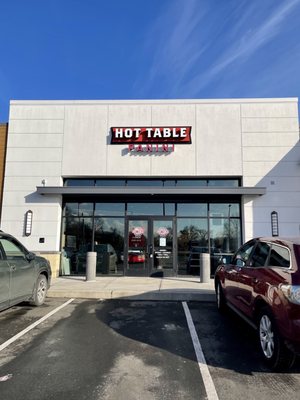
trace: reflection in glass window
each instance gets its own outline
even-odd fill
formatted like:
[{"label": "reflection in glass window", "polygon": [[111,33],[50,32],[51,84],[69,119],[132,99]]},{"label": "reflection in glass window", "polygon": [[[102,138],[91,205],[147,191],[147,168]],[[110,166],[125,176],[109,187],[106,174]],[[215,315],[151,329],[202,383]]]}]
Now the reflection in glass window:
[{"label": "reflection in glass window", "polygon": [[94,180],[92,179],[66,179],[64,185],[65,186],[94,186]]},{"label": "reflection in glass window", "polygon": [[97,265],[96,270],[97,274],[119,274],[123,273],[124,237],[124,218],[106,218],[95,218],[94,222],[95,226],[94,246],[93,250],[97,253]]},{"label": "reflection in glass window", "polygon": [[[199,252],[208,252],[208,232],[207,219],[187,218],[178,218],[177,223],[177,233],[178,255],[178,274],[200,274],[199,265]],[[198,256],[198,261],[197,266],[194,261],[195,258],[190,255],[195,252],[195,248],[199,249]]]},{"label": "reflection in glass window", "polygon": [[205,203],[178,203],[177,206],[177,215],[180,216],[188,216],[203,217],[207,217],[207,204]]},{"label": "reflection in glass window", "polygon": [[228,180],[224,180],[221,179],[217,180],[208,180],[207,182],[208,186],[213,186],[230,187],[238,187],[239,185],[239,181],[238,179]]},{"label": "reflection in glass window", "polygon": [[167,187],[174,187],[175,185],[175,180],[165,180],[164,182],[164,186]]},{"label": "reflection in glass window", "polygon": [[95,181],[96,186],[115,186],[125,186],[125,182],[124,178],[123,180],[114,179],[114,180],[105,179],[107,180],[101,179]]},{"label": "reflection in glass window", "polygon": [[92,218],[64,218],[62,244],[61,267],[61,272],[63,275],[78,274],[86,274],[86,255],[88,251],[91,251],[92,247],[92,229],[93,223]]},{"label": "reflection in glass window", "polygon": [[266,243],[262,242],[258,242],[257,246],[256,246],[253,254],[251,258],[251,266],[254,267],[261,267],[265,266],[269,253],[270,249],[270,245]]},{"label": "reflection in glass window", "polygon": [[128,203],[127,208],[127,215],[163,215],[163,203]]},{"label": "reflection in glass window", "polygon": [[191,180],[186,179],[182,180],[177,180],[176,186],[181,187],[187,187],[185,186],[192,187],[198,187],[207,186],[207,181],[205,180]]},{"label": "reflection in glass window", "polygon": [[164,203],[164,206],[165,210],[164,215],[168,216],[175,215],[175,203]]},{"label": "reflection in glass window", "polygon": [[125,203],[96,203],[95,206],[95,216],[120,216],[125,215]]},{"label": "reflection in glass window", "polygon": [[1,244],[6,254],[6,256],[8,260],[12,260],[16,259],[16,260],[20,259],[22,260],[26,260],[26,257],[22,249],[15,243],[7,239],[3,238],[1,239],[0,240]]},{"label": "reflection in glass window", "polygon": [[273,244],[272,245],[271,251],[270,255],[269,264],[272,267],[290,268],[290,253],[288,249],[284,247]]},{"label": "reflection in glass window", "polygon": [[220,251],[224,253],[234,253],[240,246],[240,221],[239,219],[217,218],[210,218],[210,237],[211,245],[215,251]]},{"label": "reflection in glass window", "polygon": [[240,215],[239,203],[219,203],[213,204],[212,202],[209,206],[210,212],[210,216],[212,217],[216,217],[220,218],[221,217],[226,218],[239,217]]},{"label": "reflection in glass window", "polygon": [[152,180],[154,179],[148,180],[138,180],[130,179],[132,180],[127,180],[127,186],[148,186],[146,187],[152,186],[159,187],[163,186],[163,181],[161,180]]},{"label": "reflection in glass window", "polygon": [[66,203],[64,209],[64,215],[67,216],[78,216],[78,203]]},{"label": "reflection in glass window", "polygon": [[242,246],[236,254],[234,259],[233,262],[234,265],[238,265],[240,266],[245,265],[248,261],[256,243],[256,242],[257,241],[253,240],[249,242],[248,242]]},{"label": "reflection in glass window", "polygon": [[79,203],[79,216],[92,216],[93,214],[93,203]]}]

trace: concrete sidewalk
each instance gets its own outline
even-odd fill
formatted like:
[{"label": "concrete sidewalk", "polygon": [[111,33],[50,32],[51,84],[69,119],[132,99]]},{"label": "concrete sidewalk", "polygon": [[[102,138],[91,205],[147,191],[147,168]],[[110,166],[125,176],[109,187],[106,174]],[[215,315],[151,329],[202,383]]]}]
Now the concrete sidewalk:
[{"label": "concrete sidewalk", "polygon": [[155,300],[178,301],[215,301],[214,286],[213,279],[208,283],[201,283],[199,278],[189,277],[186,278],[176,277],[153,278],[149,277],[97,277],[95,281],[86,281],[85,277],[77,277],[71,276],[69,277],[60,277],[52,279],[51,287],[48,292],[48,297],[86,298],[89,299],[116,299]]}]

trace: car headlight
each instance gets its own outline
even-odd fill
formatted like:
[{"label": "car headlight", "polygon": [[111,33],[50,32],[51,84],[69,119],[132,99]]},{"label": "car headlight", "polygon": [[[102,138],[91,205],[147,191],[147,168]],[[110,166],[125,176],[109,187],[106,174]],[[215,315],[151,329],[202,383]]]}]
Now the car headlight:
[{"label": "car headlight", "polygon": [[299,304],[300,306],[300,285],[295,285],[285,284],[281,284],[280,287],[283,293],[287,299],[291,302],[295,304]]}]

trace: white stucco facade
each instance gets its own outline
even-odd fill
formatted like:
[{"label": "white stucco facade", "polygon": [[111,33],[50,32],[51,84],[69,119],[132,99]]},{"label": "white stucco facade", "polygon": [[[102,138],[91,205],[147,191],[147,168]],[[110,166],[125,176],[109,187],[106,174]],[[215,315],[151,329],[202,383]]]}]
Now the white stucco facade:
[{"label": "white stucco facade", "polygon": [[[271,235],[270,215],[273,210],[278,211],[280,235],[293,236],[300,234],[300,154],[298,108],[298,98],[281,99],[189,100],[118,101],[11,101],[10,110],[1,229],[16,236],[31,250],[45,253],[60,252],[61,211],[62,199],[60,195],[44,196],[37,193],[36,188],[45,180],[47,186],[62,186],[64,177],[206,177],[240,177],[243,187],[266,187],[266,193],[261,196],[242,196],[243,240],[259,235]],[[192,126],[192,144],[175,146],[174,152],[166,154],[134,154],[126,151],[126,146],[110,145],[110,126],[182,126]],[[27,210],[33,210],[32,234],[24,237],[24,216]],[[44,243],[40,243],[40,238],[45,238]]]}]

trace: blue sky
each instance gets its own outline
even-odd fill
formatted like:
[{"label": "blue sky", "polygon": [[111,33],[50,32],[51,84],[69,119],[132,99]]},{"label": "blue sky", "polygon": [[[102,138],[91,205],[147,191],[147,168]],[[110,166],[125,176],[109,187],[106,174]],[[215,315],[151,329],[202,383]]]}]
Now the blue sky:
[{"label": "blue sky", "polygon": [[9,100],[52,99],[148,99],[278,97],[300,97],[300,0],[0,0],[0,122],[8,121]]}]

